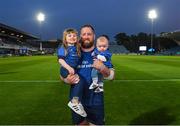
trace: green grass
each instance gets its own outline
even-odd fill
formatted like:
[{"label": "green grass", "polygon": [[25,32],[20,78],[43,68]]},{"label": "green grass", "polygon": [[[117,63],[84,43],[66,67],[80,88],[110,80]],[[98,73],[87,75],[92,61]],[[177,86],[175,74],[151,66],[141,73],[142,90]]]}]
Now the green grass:
[{"label": "green grass", "polygon": [[[105,81],[105,108],[106,124],[180,124],[180,102],[179,98],[180,94],[180,57],[176,56],[123,56],[113,55],[113,62],[116,72],[116,77],[114,81]],[[68,99],[69,86],[59,81],[59,66],[57,62],[57,58],[54,56],[34,56],[32,57],[20,57],[0,58],[0,124],[12,124],[16,125],[33,124],[52,124],[71,124],[71,116],[69,108],[67,107]],[[44,82],[49,80],[53,82]],[[29,81],[35,81],[33,82],[27,82]]]}]

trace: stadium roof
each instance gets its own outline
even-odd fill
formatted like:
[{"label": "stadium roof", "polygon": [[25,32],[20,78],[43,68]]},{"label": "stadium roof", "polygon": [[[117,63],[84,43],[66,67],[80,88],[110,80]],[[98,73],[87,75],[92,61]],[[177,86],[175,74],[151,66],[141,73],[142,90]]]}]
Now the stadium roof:
[{"label": "stadium roof", "polygon": [[10,26],[0,23],[0,36],[8,36],[24,39],[39,39],[39,38],[35,36],[20,30]]}]

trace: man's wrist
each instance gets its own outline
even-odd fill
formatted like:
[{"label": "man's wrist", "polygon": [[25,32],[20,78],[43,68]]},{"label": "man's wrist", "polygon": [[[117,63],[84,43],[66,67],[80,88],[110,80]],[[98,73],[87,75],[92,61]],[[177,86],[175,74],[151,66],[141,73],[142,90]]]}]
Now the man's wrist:
[{"label": "man's wrist", "polygon": [[60,78],[62,81],[63,82],[66,84],[69,84],[70,86],[70,84],[67,78],[63,78],[60,74]]},{"label": "man's wrist", "polygon": [[99,69],[99,72],[102,73],[106,67],[104,64],[102,64]]},{"label": "man's wrist", "polygon": [[109,76],[104,78],[105,79],[110,80],[114,80],[115,74],[115,70],[112,68],[108,69],[110,70],[110,72]]},{"label": "man's wrist", "polygon": [[104,65],[102,65],[99,70],[99,71],[104,77],[108,77],[110,73],[109,68],[108,68]]}]

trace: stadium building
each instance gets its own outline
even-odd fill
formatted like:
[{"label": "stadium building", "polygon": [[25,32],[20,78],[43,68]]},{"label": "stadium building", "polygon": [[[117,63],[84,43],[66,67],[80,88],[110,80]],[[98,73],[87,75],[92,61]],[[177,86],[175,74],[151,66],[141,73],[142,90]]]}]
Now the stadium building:
[{"label": "stadium building", "polygon": [[13,27],[0,23],[0,55],[27,55],[38,54],[41,52],[45,53],[49,53],[51,54],[55,52],[58,46],[61,41],[56,40],[42,41],[39,38],[39,37],[33,35],[25,32]]}]

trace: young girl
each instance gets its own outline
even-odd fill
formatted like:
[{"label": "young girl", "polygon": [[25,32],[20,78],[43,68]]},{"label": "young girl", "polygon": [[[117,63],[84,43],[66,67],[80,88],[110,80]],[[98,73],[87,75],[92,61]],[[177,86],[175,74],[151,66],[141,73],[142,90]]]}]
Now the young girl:
[{"label": "young girl", "polygon": [[[60,71],[60,75],[64,78],[65,78],[69,75],[77,74],[76,73],[76,69],[77,67],[81,56],[80,45],[78,41],[78,34],[76,30],[74,29],[66,29],[63,33],[63,42],[62,46],[58,49],[58,56],[59,62],[61,66]],[[85,117],[87,116],[86,112],[85,112],[83,107],[80,101],[81,101],[82,93],[82,85],[83,83],[81,79],[79,80],[81,81],[77,81],[76,84],[72,85],[71,88],[70,100],[68,104],[68,105],[73,111],[82,116]]]}]

